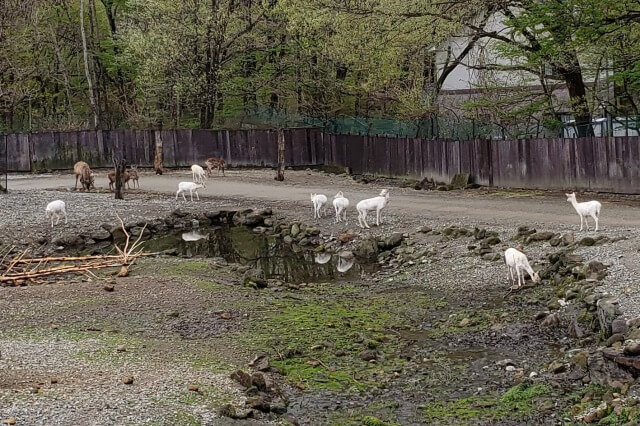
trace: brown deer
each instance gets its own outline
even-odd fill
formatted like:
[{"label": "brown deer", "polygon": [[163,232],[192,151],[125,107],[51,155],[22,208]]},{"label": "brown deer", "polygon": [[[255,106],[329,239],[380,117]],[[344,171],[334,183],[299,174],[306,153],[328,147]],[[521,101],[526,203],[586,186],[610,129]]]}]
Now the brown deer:
[{"label": "brown deer", "polygon": [[205,162],[206,167],[207,165],[207,173],[208,177],[211,177],[212,171],[213,168],[217,168],[218,172],[222,171],[222,175],[225,176],[224,172],[226,163],[225,163],[224,159],[217,157],[210,157],[212,158],[208,158]]},{"label": "brown deer", "polygon": [[83,161],[80,161],[74,164],[74,173],[76,178],[75,189],[77,190],[78,179],[80,179],[80,182],[83,189],[90,190],[91,188],[95,188],[94,185],[95,176],[87,163]]},{"label": "brown deer", "polygon": [[138,174],[137,165],[132,165],[130,170],[129,171],[130,179],[133,184],[133,187],[136,188],[136,184],[138,189],[139,187],[139,176]]},{"label": "brown deer", "polygon": [[[113,191],[113,188],[115,183],[116,177],[116,171],[112,171],[107,174],[109,181],[109,187],[110,191]],[[123,184],[126,184],[128,189],[130,189],[129,182],[131,178],[131,176],[130,172],[125,170],[123,174]]]}]

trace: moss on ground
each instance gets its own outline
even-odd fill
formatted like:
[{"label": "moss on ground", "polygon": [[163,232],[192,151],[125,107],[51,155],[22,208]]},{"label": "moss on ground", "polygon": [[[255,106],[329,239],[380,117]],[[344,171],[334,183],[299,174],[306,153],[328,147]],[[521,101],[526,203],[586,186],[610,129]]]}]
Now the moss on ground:
[{"label": "moss on ground", "polygon": [[537,401],[550,393],[548,386],[538,384],[534,385],[521,384],[511,388],[500,397],[491,395],[479,395],[456,399],[444,402],[439,401],[428,404],[422,407],[425,420],[429,423],[435,423],[444,421],[450,422],[471,424],[479,420],[526,419],[532,416],[537,410]]},{"label": "moss on ground", "polygon": [[[265,318],[254,320],[250,331],[242,333],[238,338],[250,350],[266,351],[271,354],[271,363],[285,374],[289,380],[301,387],[339,391],[353,390],[360,391],[375,387],[383,387],[394,377],[395,373],[403,370],[406,361],[397,355],[399,339],[396,330],[410,327],[406,317],[407,303],[390,295],[361,295],[361,288],[346,285],[338,286],[334,285],[319,286],[304,292],[304,297],[284,298],[272,303]],[[420,294],[414,296],[411,305],[423,310],[436,309],[442,305],[439,301]],[[369,361],[367,355],[374,354],[375,360]]]}]

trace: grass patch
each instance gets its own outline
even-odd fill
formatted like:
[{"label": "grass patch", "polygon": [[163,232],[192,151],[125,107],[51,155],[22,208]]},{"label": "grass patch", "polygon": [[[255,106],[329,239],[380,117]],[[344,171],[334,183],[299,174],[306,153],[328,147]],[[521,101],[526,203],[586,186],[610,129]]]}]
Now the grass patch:
[{"label": "grass patch", "polygon": [[[272,354],[271,363],[283,372],[289,380],[308,387],[338,391],[350,389],[362,390],[380,383],[396,369],[402,369],[403,361],[395,357],[392,351],[397,342],[397,336],[388,332],[389,329],[402,324],[402,320],[394,315],[392,308],[394,302],[380,296],[364,299],[358,295],[346,294],[356,290],[344,285],[339,291],[334,285],[332,298],[328,300],[323,298],[306,300],[281,300],[272,305],[270,314],[252,326],[252,332],[238,336],[243,343],[254,350],[265,350]],[[365,350],[376,351],[380,356],[375,364],[361,359],[360,354]],[[311,297],[318,292],[317,287],[314,292],[309,291],[307,296]],[[343,292],[338,299],[336,291]]]},{"label": "grass patch", "polygon": [[526,419],[536,412],[538,398],[550,394],[550,389],[544,385],[528,385],[521,384],[511,388],[500,397],[485,395],[467,397],[444,402],[437,401],[423,407],[424,415],[427,422],[450,421],[471,423],[478,420]]},{"label": "grass patch", "polygon": [[381,402],[369,406],[345,410],[340,410],[330,415],[328,420],[328,424],[334,426],[399,426],[400,424],[397,419],[396,412],[399,403],[393,402]]}]

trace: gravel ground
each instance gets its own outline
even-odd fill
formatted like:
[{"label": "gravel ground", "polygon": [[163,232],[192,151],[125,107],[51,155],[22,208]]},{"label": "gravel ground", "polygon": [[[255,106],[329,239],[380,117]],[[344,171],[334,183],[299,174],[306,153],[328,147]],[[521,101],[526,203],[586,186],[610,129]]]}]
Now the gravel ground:
[{"label": "gravel ground", "polygon": [[[9,313],[0,329],[0,370],[6,372],[0,384],[0,417],[17,416],[22,424],[77,424],[80,418],[84,424],[189,424],[180,399],[189,398],[188,384],[206,384],[211,402],[223,400],[242,405],[243,396],[225,374],[216,374],[176,362],[176,350],[158,351],[154,356],[141,358],[136,350],[121,352],[114,362],[101,362],[97,372],[90,356],[116,352],[116,344],[106,344],[102,330],[100,339],[81,339],[40,326],[29,339],[14,336],[7,325],[32,326],[42,309],[50,309],[48,319],[62,326],[121,319],[124,328],[128,313],[124,306],[149,325],[140,332],[159,336],[154,320],[176,306],[190,306],[206,318],[220,301],[200,299],[202,295],[179,288],[167,290],[168,284],[153,278],[154,283],[130,282],[131,288],[124,287],[120,297],[132,298],[109,302],[102,310],[79,306],[105,294],[95,283],[71,280],[41,287],[0,288],[0,308]],[[74,179],[71,175],[11,176],[8,195],[0,195],[0,241],[5,244],[30,244],[39,239],[51,240],[68,234],[89,233],[105,222],[114,223],[116,211],[127,223],[165,217],[176,208],[197,212],[214,209],[273,207],[282,218],[316,224],[326,236],[357,228],[353,206],[360,199],[378,193],[378,186],[359,184],[346,177],[307,171],[288,172],[285,184],[274,182],[270,171],[234,170],[225,178],[213,178],[201,192],[201,202],[175,201],[173,190],[180,180],[187,180],[185,172],[173,172],[161,176],[141,175],[142,189],[127,192],[124,200],[114,200],[111,194],[103,192],[82,193],[68,190]],[[374,234],[408,231],[414,244],[436,246],[439,256],[401,271],[383,270],[372,282],[389,282],[390,291],[411,291],[412,286],[426,286],[434,292],[463,291],[466,295],[494,293],[507,289],[506,270],[501,262],[488,262],[467,253],[467,239],[440,241],[438,236],[414,233],[422,225],[440,229],[446,226],[483,227],[499,233],[504,250],[520,224],[558,233],[574,232],[576,239],[597,234],[578,231],[579,219],[562,194],[531,191],[476,190],[472,191],[429,192],[391,188],[391,202],[383,215],[383,226],[363,232]],[[625,240],[577,249],[576,254],[611,265],[600,289],[618,298],[626,317],[640,316],[640,294],[634,288],[640,272],[640,203],[637,197],[593,196],[603,202],[600,234]],[[351,200],[348,224],[336,224],[329,218],[313,221],[308,193],[321,191],[329,195],[340,188]],[[66,201],[70,223],[51,228],[44,215],[45,204],[57,198]],[[187,407],[207,424],[221,424],[214,411],[201,403]],[[544,243],[526,247],[534,266],[555,249]],[[318,411],[317,398],[293,402],[292,409],[302,413]],[[133,385],[122,384],[123,376],[135,376]],[[502,352],[495,356],[521,356]],[[499,340],[493,349],[501,352]],[[475,303],[470,296],[464,303]],[[483,303],[493,303],[480,297]]]}]

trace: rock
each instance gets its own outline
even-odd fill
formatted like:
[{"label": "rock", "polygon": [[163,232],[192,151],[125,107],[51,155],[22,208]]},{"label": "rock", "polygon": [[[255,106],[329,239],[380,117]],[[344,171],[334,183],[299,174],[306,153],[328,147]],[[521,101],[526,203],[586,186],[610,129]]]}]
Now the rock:
[{"label": "rock", "polygon": [[529,378],[531,379],[535,379],[534,378],[538,377],[538,373],[534,371],[533,371],[529,374]]},{"label": "rock", "polygon": [[300,232],[300,228],[298,224],[293,224],[291,227],[290,235],[295,238]]},{"label": "rock", "polygon": [[513,372],[517,369],[514,366],[510,365],[508,366],[506,366],[505,369],[507,372]]},{"label": "rock", "polygon": [[232,318],[232,314],[229,312],[224,312],[219,315],[219,316],[221,319],[228,320]]},{"label": "rock", "polygon": [[584,237],[581,241],[580,239],[579,245],[584,246],[592,246],[596,243],[595,239],[594,239],[590,237]]},{"label": "rock", "polygon": [[625,342],[623,350],[624,354],[633,356],[640,355],[640,341],[634,340],[630,340]]},{"label": "rock", "polygon": [[126,347],[123,345],[118,345],[116,349],[117,352],[126,352]]},{"label": "rock", "polygon": [[199,391],[199,387],[196,385],[188,385],[187,390],[193,392],[197,392]]},{"label": "rock", "polygon": [[471,321],[469,318],[465,318],[461,320],[458,325],[460,326],[458,327],[465,327],[469,325],[470,325]]},{"label": "rock", "polygon": [[549,244],[554,247],[556,247],[560,245],[562,241],[561,237],[557,236],[555,236],[549,240]]},{"label": "rock", "polygon": [[96,241],[105,241],[111,239],[111,233],[106,230],[102,228],[100,228],[90,234],[90,238]]},{"label": "rock", "polygon": [[588,424],[597,422],[606,416],[607,409],[608,411],[607,403],[603,401],[598,407],[591,409],[588,413],[581,417],[581,421]]},{"label": "rock", "polygon": [[544,319],[551,313],[548,311],[539,311],[541,312],[537,312],[535,316],[535,320],[539,321]]},{"label": "rock", "polygon": [[436,187],[436,190],[441,191],[447,191],[450,189],[445,185],[440,185]]},{"label": "rock", "polygon": [[511,366],[515,366],[515,364],[512,359],[502,359],[504,360],[497,361],[496,364],[497,366],[502,367]]},{"label": "rock", "polygon": [[604,334],[604,336],[608,338],[612,335],[612,323],[620,314],[617,302],[611,299],[606,299],[605,298],[598,300],[596,305],[598,318],[600,325],[600,329]]},{"label": "rock", "polygon": [[238,383],[242,386],[246,388],[247,388],[251,387],[252,383],[252,376],[248,373],[245,372],[241,370],[238,370],[232,373],[231,372],[230,378]]},{"label": "rock", "polygon": [[482,256],[483,261],[484,260],[493,261],[497,261],[502,259],[502,255],[498,253],[487,253]]},{"label": "rock", "polygon": [[528,237],[528,241],[547,241],[551,239],[556,235],[552,232],[544,231],[546,232],[537,232],[533,234],[532,234]]},{"label": "rock", "polygon": [[[621,383],[631,383],[634,379],[631,373],[619,367],[613,360],[605,358],[604,351],[598,351],[588,357],[588,365],[589,377],[592,383],[607,386],[615,386]],[[613,349],[606,349],[608,355],[606,356],[613,358],[620,354],[621,356],[621,351],[617,351]]]},{"label": "rock", "polygon": [[640,327],[640,316],[627,320],[627,324],[629,328],[636,328]]},{"label": "rock", "polygon": [[555,314],[551,314],[547,315],[543,322],[541,323],[541,327],[546,328],[553,328],[559,326],[561,322],[560,319],[559,314],[553,313]]},{"label": "rock", "polygon": [[257,388],[259,390],[263,392],[267,392],[269,391],[267,383],[267,379],[263,373],[257,372],[258,373],[254,373],[251,377],[251,384]]},{"label": "rock", "polygon": [[560,361],[557,361],[557,360],[552,362],[549,366],[549,370],[555,374],[559,374],[565,372],[566,370],[566,365]]},{"label": "rock", "polygon": [[110,284],[106,284],[103,286],[103,290],[109,292],[113,292],[115,288],[114,287],[114,286]]},{"label": "rock", "polygon": [[486,238],[481,242],[488,245],[496,245],[500,243],[501,242],[500,238],[496,237],[497,236],[494,236]]},{"label": "rock", "polygon": [[382,244],[382,248],[386,250],[390,250],[394,248],[399,246],[402,242],[404,237],[402,233],[393,233],[392,235],[384,239]]},{"label": "rock", "polygon": [[561,238],[562,242],[562,245],[566,246],[574,243],[575,241],[575,237],[573,233],[566,233],[568,234],[563,234]]},{"label": "rock", "polygon": [[466,187],[470,182],[470,174],[468,173],[456,173],[453,177],[451,181],[450,187],[453,189],[462,189]]},{"label": "rock", "polygon": [[419,232],[424,233],[428,233],[432,231],[433,229],[431,227],[427,226],[422,226],[421,228],[420,226]]},{"label": "rock", "polygon": [[360,357],[363,361],[367,361],[375,360],[377,357],[377,352],[374,350],[366,350],[360,353]]},{"label": "rock", "polygon": [[218,410],[218,414],[223,417],[236,418],[236,410],[234,406],[230,404],[223,404]]},{"label": "rock", "polygon": [[623,318],[616,318],[612,323],[612,334],[623,334],[627,332],[629,328],[627,324],[627,321]]},{"label": "rock", "polygon": [[247,398],[246,405],[253,409],[255,409],[259,411],[267,413],[271,411],[271,409],[270,405],[264,398],[260,396],[256,396],[248,399]]},{"label": "rock", "polygon": [[133,384],[134,380],[135,379],[131,376],[125,376],[122,380],[123,383],[127,385],[129,385]]},{"label": "rock", "polygon": [[15,417],[11,417],[3,420],[3,424],[8,425],[15,425],[16,423],[16,419]]},{"label": "rock", "polygon": [[375,260],[378,254],[378,244],[376,238],[370,236],[359,241],[353,251],[354,255],[360,258],[365,259],[372,261]]},{"label": "rock", "polygon": [[357,237],[357,234],[352,230],[348,230],[347,233],[341,234],[338,238],[339,241],[343,243],[347,243],[353,240]]},{"label": "rock", "polygon": [[57,377],[53,377],[49,379],[51,384],[55,384],[59,383],[59,379]]},{"label": "rock", "polygon": [[270,369],[269,362],[269,358],[265,355],[259,355],[261,356],[256,356],[249,364],[249,366],[259,371],[267,371]]},{"label": "rock", "polygon": [[589,351],[587,350],[581,350],[572,356],[571,360],[572,364],[578,367],[582,370],[585,371],[588,369],[588,365]]},{"label": "rock", "polygon": [[625,340],[623,335],[621,334],[613,334],[605,341],[604,345],[608,347],[612,346],[614,343],[618,342],[622,342]]},{"label": "rock", "polygon": [[287,411],[287,406],[282,402],[276,402],[271,404],[271,410],[274,414],[281,415],[286,413]]}]

